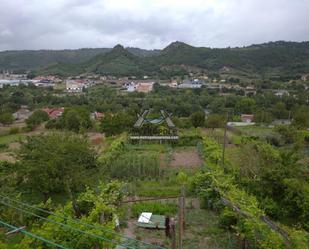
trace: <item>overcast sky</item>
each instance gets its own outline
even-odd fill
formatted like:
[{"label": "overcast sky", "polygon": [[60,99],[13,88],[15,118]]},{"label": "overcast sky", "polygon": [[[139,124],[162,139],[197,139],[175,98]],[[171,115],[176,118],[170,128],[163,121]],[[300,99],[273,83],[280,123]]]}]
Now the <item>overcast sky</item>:
[{"label": "overcast sky", "polygon": [[54,49],[96,47],[112,47],[119,43],[125,46],[131,46],[150,49],[164,47],[173,41],[182,41],[197,46],[215,47],[240,46],[279,40],[298,41],[309,41],[309,0],[0,0],[0,50],[25,49]]}]

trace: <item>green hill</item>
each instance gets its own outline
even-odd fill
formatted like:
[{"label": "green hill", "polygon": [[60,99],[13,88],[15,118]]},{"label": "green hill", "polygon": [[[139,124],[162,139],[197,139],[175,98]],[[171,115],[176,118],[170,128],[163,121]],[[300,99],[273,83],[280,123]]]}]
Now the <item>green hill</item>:
[{"label": "green hill", "polygon": [[194,47],[182,42],[174,42],[162,50],[146,50],[135,48],[128,48],[126,49],[119,45],[112,49],[105,48],[99,49],[90,49],[47,51],[10,51],[0,52],[0,70],[7,69],[13,70],[20,69],[29,70],[27,69],[37,70],[41,73],[51,74],[70,75],[78,74],[82,72],[90,72],[120,76],[121,75],[140,75],[144,74],[155,75],[170,71],[171,75],[178,70],[182,71],[188,71],[194,68],[208,72],[218,72],[223,68],[228,68],[234,72],[241,72],[248,75],[253,74],[268,77],[280,75],[299,75],[305,73],[309,73],[309,42],[289,42],[279,41],[238,48],[216,48]]},{"label": "green hill", "polygon": [[142,65],[142,59],[134,55],[127,50],[121,45],[116,45],[111,51],[105,54],[98,55],[86,63],[84,65],[86,72],[92,72],[100,74],[123,75],[133,75],[141,73],[144,71]]}]

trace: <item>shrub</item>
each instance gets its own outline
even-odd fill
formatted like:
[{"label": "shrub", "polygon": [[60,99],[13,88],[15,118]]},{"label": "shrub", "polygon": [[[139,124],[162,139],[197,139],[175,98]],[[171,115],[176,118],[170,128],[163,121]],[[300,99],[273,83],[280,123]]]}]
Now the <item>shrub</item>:
[{"label": "shrub", "polygon": [[237,217],[236,213],[227,208],[224,208],[223,212],[220,213],[219,220],[219,224],[221,227],[226,228],[228,229],[237,224],[238,217]]},{"label": "shrub", "polygon": [[10,127],[9,134],[15,134],[19,133],[19,128],[17,127],[12,127],[11,129]]}]

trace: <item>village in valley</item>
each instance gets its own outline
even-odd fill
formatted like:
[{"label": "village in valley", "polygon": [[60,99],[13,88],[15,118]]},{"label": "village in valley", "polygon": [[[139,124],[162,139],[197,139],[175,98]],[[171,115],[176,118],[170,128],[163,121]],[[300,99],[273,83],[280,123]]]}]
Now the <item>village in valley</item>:
[{"label": "village in valley", "polygon": [[23,1],[11,0],[0,3],[0,249],[309,249],[309,1],[269,0],[252,0],[248,1],[228,0],[153,1],[93,0]]},{"label": "village in valley", "polygon": [[[308,161],[308,115],[308,107],[304,106],[301,112],[292,106],[298,103],[308,104],[308,92],[309,82],[306,75],[282,82],[276,78],[269,80],[267,87],[258,79],[237,78],[228,74],[230,68],[224,67],[221,74],[210,74],[191,72],[185,75],[162,79],[146,76],[125,76],[117,77],[109,75],[88,74],[66,77],[54,75],[40,75],[29,78],[29,74],[16,74],[6,71],[1,74],[0,88],[2,111],[0,118],[0,152],[2,188],[12,193],[13,199],[2,199],[2,217],[7,217],[9,211],[20,215],[20,222],[15,222],[17,231],[24,224],[39,226],[30,216],[39,217],[41,229],[52,229],[52,233],[46,235],[49,240],[62,243],[53,236],[62,232],[62,227],[55,224],[56,213],[64,213],[57,206],[77,202],[71,207],[76,214],[67,220],[60,220],[61,225],[73,230],[72,235],[83,233],[90,238],[95,236],[82,225],[82,231],[70,222],[77,221],[80,211],[86,220],[92,209],[99,213],[98,220],[94,222],[99,226],[94,242],[114,248],[245,248],[252,243],[249,238],[236,232],[248,218],[255,219],[247,205],[251,197],[263,202],[273,194],[263,193],[264,189],[246,184],[258,177],[265,184],[273,184],[274,178],[267,179],[263,172],[270,166],[267,160],[277,160],[277,164],[286,163],[278,159],[279,151],[288,151],[297,143],[299,147],[294,155],[300,172],[305,172]],[[256,221],[262,227],[256,229],[268,230],[275,238],[274,243],[285,245],[287,231],[280,223],[288,224],[275,215],[271,207],[253,204],[254,212],[261,212]],[[13,236],[4,236],[0,238],[13,246],[20,244],[26,247],[27,241],[20,232]],[[48,210],[48,220],[34,213],[36,206],[26,206],[21,209],[14,206],[20,201],[23,205],[36,204],[31,200],[35,198],[44,212]],[[109,187],[114,189],[117,202],[101,199]],[[50,187],[44,183],[44,174],[50,170],[50,174],[60,174],[57,181],[51,179]],[[228,198],[242,189],[247,189],[242,198],[248,198],[247,202]],[[224,183],[232,181],[233,176],[240,179],[226,193]],[[84,153],[91,160],[84,166],[76,153]],[[306,224],[306,211],[304,208],[297,219],[300,224]],[[108,211],[99,205],[100,200],[115,211],[110,217]],[[261,221],[264,212],[277,222]],[[258,235],[253,239],[262,242],[270,239],[265,235]],[[69,160],[73,171],[62,168],[65,160]],[[116,229],[107,233],[104,227],[108,224]],[[39,246],[40,240],[30,239],[31,245]],[[24,164],[30,166],[26,171],[17,168]],[[77,186],[67,182],[67,177],[77,182]],[[31,153],[34,158],[40,157],[32,167]],[[84,248],[90,248],[91,243],[86,239]],[[273,205],[281,205],[274,195]],[[31,182],[35,173],[41,178]],[[79,144],[80,148],[75,147],[70,141]],[[65,140],[63,149],[58,143]],[[23,195],[17,200],[14,193]],[[83,190],[90,197],[86,201]],[[56,168],[52,169],[45,168],[46,164]],[[68,183],[69,193],[63,185]],[[51,153],[53,157],[47,158],[46,153]],[[30,213],[29,222],[24,218]],[[107,235],[112,242],[106,242]],[[67,156],[59,157],[63,153]]]}]

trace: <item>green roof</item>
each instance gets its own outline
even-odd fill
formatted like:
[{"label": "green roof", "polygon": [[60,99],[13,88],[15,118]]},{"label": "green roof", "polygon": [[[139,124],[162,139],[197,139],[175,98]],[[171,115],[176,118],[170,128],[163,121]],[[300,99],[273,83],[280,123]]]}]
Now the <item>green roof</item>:
[{"label": "green roof", "polygon": [[147,228],[152,228],[165,229],[165,216],[163,215],[151,215],[150,222],[148,223],[144,223],[138,222],[137,225],[138,227]]}]

